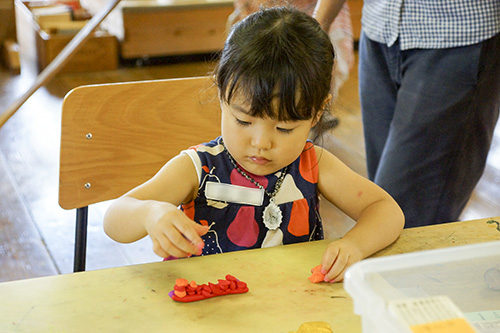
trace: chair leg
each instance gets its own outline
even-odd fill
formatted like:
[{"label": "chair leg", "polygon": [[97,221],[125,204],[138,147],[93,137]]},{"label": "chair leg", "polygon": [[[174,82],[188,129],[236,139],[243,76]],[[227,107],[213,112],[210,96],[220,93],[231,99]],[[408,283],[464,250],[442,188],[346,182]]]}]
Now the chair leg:
[{"label": "chair leg", "polygon": [[88,206],[84,207],[78,208],[76,218],[75,242],[74,265],[74,272],[85,271],[86,259],[87,228],[88,222]]}]

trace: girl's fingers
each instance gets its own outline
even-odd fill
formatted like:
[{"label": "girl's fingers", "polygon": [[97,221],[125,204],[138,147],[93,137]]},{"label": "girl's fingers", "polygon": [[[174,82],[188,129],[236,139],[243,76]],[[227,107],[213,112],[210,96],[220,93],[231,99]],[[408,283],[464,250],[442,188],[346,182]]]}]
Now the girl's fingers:
[{"label": "girl's fingers", "polygon": [[330,270],[325,276],[325,282],[338,282],[343,280],[344,273],[348,262],[348,256],[347,258],[345,257],[339,256]]},{"label": "girl's fingers", "polygon": [[325,252],[324,254],[321,262],[322,266],[321,272],[324,276],[325,275],[329,272],[333,265],[338,255],[339,248],[335,247],[329,246]]},{"label": "girl's fingers", "polygon": [[201,255],[204,243],[200,236],[208,232],[209,227],[201,225],[191,220],[182,212],[178,210],[173,211],[169,210],[162,218],[153,224],[148,230],[149,235],[153,241],[153,250],[157,255],[167,257],[170,255],[178,257],[187,257],[194,254]]},{"label": "girl's fingers", "polygon": [[343,280],[343,275],[349,260],[349,254],[344,252],[341,247],[336,247],[332,248],[330,247],[325,253],[322,260],[322,269],[321,273],[325,275],[324,282],[337,282]]},{"label": "girl's fingers", "polygon": [[169,255],[163,248],[158,241],[154,240],[153,241],[153,249],[154,253],[160,257],[165,258],[167,258]]},{"label": "girl's fingers", "polygon": [[168,257],[169,256],[173,256],[179,258],[188,257],[192,255],[192,253],[185,251],[173,242],[165,235],[164,237],[160,237],[157,241],[161,250],[154,252],[164,258]]},{"label": "girl's fingers", "polygon": [[208,227],[199,228],[197,223],[193,221],[186,217],[187,223],[184,221],[174,221],[174,225],[178,231],[169,237],[180,249],[186,252],[193,254],[200,255],[202,250],[205,245],[198,232],[199,229],[204,234],[208,231]]},{"label": "girl's fingers", "polygon": [[195,227],[195,231],[201,236],[206,234],[208,232],[209,228],[208,226],[202,225],[198,223],[194,223]]}]

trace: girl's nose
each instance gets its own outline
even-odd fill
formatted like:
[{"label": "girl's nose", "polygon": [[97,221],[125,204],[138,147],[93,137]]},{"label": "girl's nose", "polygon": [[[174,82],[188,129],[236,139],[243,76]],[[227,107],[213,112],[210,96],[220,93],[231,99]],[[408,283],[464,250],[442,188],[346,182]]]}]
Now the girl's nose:
[{"label": "girl's nose", "polygon": [[272,139],[271,135],[264,130],[255,130],[252,134],[252,141],[251,143],[254,148],[261,150],[270,149],[272,146]]}]

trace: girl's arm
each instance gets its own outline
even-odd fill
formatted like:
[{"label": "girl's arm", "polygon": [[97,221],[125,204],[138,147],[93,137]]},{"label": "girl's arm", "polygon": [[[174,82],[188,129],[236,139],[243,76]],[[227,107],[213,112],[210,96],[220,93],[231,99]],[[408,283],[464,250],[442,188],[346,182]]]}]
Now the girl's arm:
[{"label": "girl's arm", "polygon": [[321,264],[323,268],[322,273],[326,274],[325,281],[342,281],[346,268],[356,262],[361,260],[386,247],[396,240],[404,227],[404,215],[399,206],[390,195],[374,183],[354,172],[331,153],[321,148],[316,147],[319,171],[318,186],[320,193],[327,199],[350,217],[356,221],[356,225],[339,240],[332,242],[324,253]]},{"label": "girl's arm", "polygon": [[200,236],[207,232],[207,227],[198,224],[188,218],[178,207],[182,203],[190,202],[196,197],[199,183],[197,172],[189,156],[185,155],[179,155],[165,164],[162,168],[152,179],[133,189],[113,202],[108,209],[104,217],[104,229],[107,235],[118,242],[129,243],[140,239],[149,234],[152,240],[155,253],[162,257],[174,256],[183,257],[200,253],[203,246],[203,242]]}]

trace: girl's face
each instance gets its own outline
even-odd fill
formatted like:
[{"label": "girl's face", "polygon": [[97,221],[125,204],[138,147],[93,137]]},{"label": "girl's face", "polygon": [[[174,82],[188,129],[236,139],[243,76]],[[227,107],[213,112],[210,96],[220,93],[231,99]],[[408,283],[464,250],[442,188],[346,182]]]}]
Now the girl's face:
[{"label": "girl's face", "polygon": [[301,154],[311,128],[316,123],[315,119],[283,122],[268,118],[253,117],[248,114],[248,106],[237,98],[233,98],[230,105],[221,101],[222,117],[221,131],[223,139],[226,147],[235,160],[242,168],[251,173],[260,176],[272,174],[293,162]]}]

